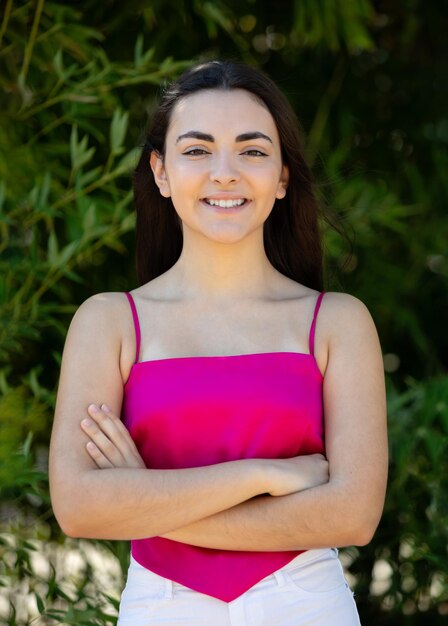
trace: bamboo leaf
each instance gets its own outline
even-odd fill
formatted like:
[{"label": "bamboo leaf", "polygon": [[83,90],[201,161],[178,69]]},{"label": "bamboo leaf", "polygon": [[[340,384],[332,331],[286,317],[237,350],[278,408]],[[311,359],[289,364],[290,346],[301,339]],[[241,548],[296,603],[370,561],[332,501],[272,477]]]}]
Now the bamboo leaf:
[{"label": "bamboo leaf", "polygon": [[134,64],[136,68],[138,68],[142,65],[143,61],[143,50],[144,40],[143,35],[141,32],[137,37],[134,50]]},{"label": "bamboo leaf", "polygon": [[83,221],[83,229],[86,231],[90,231],[96,224],[96,205],[93,203],[91,203],[88,208],[84,216]]},{"label": "bamboo leaf", "polygon": [[37,208],[41,210],[48,206],[48,201],[51,185],[51,175],[49,171],[45,172],[43,180],[41,184],[40,191],[37,202]]},{"label": "bamboo leaf", "polygon": [[86,172],[82,172],[78,179],[80,189],[87,187],[91,183],[99,179],[103,170],[103,166],[101,165]]},{"label": "bamboo leaf", "polygon": [[133,148],[119,161],[116,170],[124,173],[132,171],[136,168],[138,160],[141,154],[141,148]]},{"label": "bamboo leaf", "polygon": [[127,129],[129,115],[128,112],[124,112],[117,108],[114,112],[110,129],[110,143],[112,155],[116,156],[122,153],[124,150],[123,144]]},{"label": "bamboo leaf", "polygon": [[71,242],[62,249],[56,260],[57,267],[62,267],[67,263],[72,260],[72,259],[78,250],[79,242],[76,240]]},{"label": "bamboo leaf", "polygon": [[73,173],[80,169],[92,159],[95,153],[95,147],[88,148],[88,137],[86,134],[81,141],[78,141],[78,127],[76,123],[72,128],[70,143],[70,148],[72,167]]},{"label": "bamboo leaf", "polygon": [[37,607],[40,614],[43,614],[45,610],[45,604],[44,602],[37,592],[34,593]]},{"label": "bamboo leaf", "polygon": [[47,253],[47,257],[48,261],[51,266],[56,264],[59,252],[58,244],[56,234],[54,230],[52,230],[49,235],[48,242]]},{"label": "bamboo leaf", "polygon": [[53,65],[58,76],[62,81],[65,77],[64,74],[64,70],[62,53],[62,49],[60,48],[59,48],[53,58]]}]

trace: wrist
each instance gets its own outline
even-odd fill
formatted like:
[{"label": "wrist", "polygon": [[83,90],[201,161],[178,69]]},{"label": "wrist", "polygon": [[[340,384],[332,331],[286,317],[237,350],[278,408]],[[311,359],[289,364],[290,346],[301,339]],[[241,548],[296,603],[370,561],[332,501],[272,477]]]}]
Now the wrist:
[{"label": "wrist", "polygon": [[249,459],[248,462],[250,479],[253,490],[253,497],[260,495],[269,493],[274,483],[273,472],[273,465],[269,459]]}]

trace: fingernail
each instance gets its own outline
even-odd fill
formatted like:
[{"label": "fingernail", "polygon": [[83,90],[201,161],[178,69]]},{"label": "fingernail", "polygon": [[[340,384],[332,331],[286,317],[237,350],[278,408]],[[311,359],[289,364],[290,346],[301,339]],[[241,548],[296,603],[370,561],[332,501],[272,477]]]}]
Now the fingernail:
[{"label": "fingernail", "polygon": [[98,413],[99,411],[98,405],[92,404],[90,406],[89,404],[88,410],[93,413]]},{"label": "fingernail", "polygon": [[87,418],[85,419],[83,419],[81,423],[82,423],[82,425],[86,427],[90,427],[92,425],[92,421]]},{"label": "fingernail", "polygon": [[110,413],[111,411],[110,407],[106,404],[102,404],[101,407],[101,409],[105,412]]}]

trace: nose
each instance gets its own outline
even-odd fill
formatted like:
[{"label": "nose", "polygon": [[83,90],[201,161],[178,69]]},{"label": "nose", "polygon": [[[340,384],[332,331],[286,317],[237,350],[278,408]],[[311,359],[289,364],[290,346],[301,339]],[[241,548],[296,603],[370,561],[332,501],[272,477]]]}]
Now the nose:
[{"label": "nose", "polygon": [[232,156],[226,153],[220,153],[215,156],[210,173],[210,177],[211,181],[225,185],[238,181],[240,177],[240,175]]}]

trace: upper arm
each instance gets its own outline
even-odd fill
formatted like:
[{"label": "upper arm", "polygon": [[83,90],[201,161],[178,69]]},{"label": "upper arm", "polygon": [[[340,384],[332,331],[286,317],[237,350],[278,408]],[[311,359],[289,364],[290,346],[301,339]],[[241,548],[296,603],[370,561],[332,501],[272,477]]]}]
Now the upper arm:
[{"label": "upper arm", "polygon": [[81,420],[87,416],[87,408],[90,403],[107,403],[118,416],[121,410],[123,383],[120,365],[120,358],[122,351],[123,321],[126,317],[123,294],[99,294],[88,299],[80,306],[72,320],[64,347],[53,428],[50,446],[50,486],[53,506],[56,514],[76,489],[76,484],[81,472],[94,468],[95,464],[85,450],[85,445],[88,440],[80,426]]},{"label": "upper arm", "polygon": [[352,500],[358,514],[376,529],[383,507],[387,477],[387,420],[384,372],[382,354],[377,332],[370,314],[364,304],[357,299],[346,294],[329,293],[325,296],[329,300],[321,310],[324,318],[321,322],[328,339],[328,362],[325,374],[323,390],[326,453],[330,469],[330,481],[339,482]]}]

